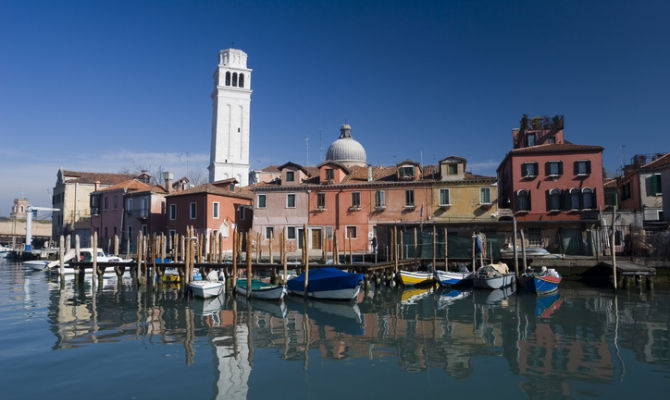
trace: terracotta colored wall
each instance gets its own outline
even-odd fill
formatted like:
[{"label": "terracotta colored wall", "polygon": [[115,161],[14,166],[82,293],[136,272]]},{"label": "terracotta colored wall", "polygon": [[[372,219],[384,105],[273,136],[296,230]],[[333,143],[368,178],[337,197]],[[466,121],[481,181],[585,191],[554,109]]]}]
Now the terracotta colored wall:
[{"label": "terracotta colored wall", "polygon": [[[356,237],[351,239],[351,245],[354,251],[368,251],[369,241],[369,233],[371,229],[369,223],[369,216],[371,211],[374,207],[374,200],[370,202],[371,189],[363,189],[349,188],[330,190],[324,188],[325,190],[314,190],[310,192],[309,226],[317,226],[324,227],[329,226],[338,231],[338,246],[340,250],[344,249],[345,232],[346,226],[356,226]],[[361,199],[361,206],[359,210],[352,209],[352,192],[359,192]],[[326,210],[321,210],[317,209],[317,193],[324,193],[326,197]],[[327,240],[327,248],[332,250],[332,240]],[[347,238],[346,242],[347,250],[349,247],[349,241]]]},{"label": "terracotta colored wall", "polygon": [[[105,247],[108,239],[112,238],[115,232],[120,235],[122,231],[123,201],[124,190],[121,189],[103,192],[100,196],[100,208],[99,215],[95,215],[91,217],[91,230],[98,230],[98,234],[100,247]],[[105,208],[105,201],[107,201],[107,208]],[[108,232],[105,234],[105,227]],[[116,206],[114,201],[116,198]]]},{"label": "terracotta colored wall", "polygon": [[[269,244],[269,241],[265,239],[265,233],[266,227],[270,226],[274,228],[275,236],[278,236],[284,227],[292,226],[296,226],[296,236],[298,228],[302,228],[308,221],[309,197],[306,191],[269,191],[265,192],[261,191],[255,192],[254,203],[253,231],[262,233],[262,238],[261,245],[265,250]],[[296,196],[296,208],[286,208],[287,193],[294,193]],[[287,241],[287,251],[292,252],[297,251],[298,242],[296,238]],[[266,194],[266,208],[258,208],[258,194]],[[278,241],[275,241],[276,251],[278,251]]]},{"label": "terracotta colored wall", "polygon": [[[574,188],[582,189],[586,187],[595,189],[596,195],[596,208],[604,208],[604,197],[602,167],[602,153],[575,153],[573,154],[561,154],[515,155],[506,160],[512,163],[513,188],[514,192],[524,189],[529,190],[531,197],[531,209],[526,215],[519,214],[516,219],[523,220],[577,220],[581,218],[580,213],[572,213],[564,211],[553,213],[548,213],[546,203],[546,191],[556,188],[563,190]],[[563,161],[563,175],[557,178],[548,178],[545,173],[545,162]],[[521,165],[526,162],[538,162],[538,176],[532,179],[522,179],[521,174]],[[575,176],[573,172],[573,162],[587,160],[591,162],[591,174],[585,177]]]},{"label": "terracotta colored wall", "polygon": [[[418,222],[431,220],[433,216],[432,211],[432,204],[433,202],[430,185],[409,185],[407,186],[389,186],[379,190],[385,190],[386,205],[386,209],[382,211],[372,213],[370,216],[370,223],[375,224],[381,222]],[[405,209],[405,189],[414,189],[414,209]],[[374,210],[374,191],[370,197],[372,209]],[[423,217],[420,216],[423,204]]]}]

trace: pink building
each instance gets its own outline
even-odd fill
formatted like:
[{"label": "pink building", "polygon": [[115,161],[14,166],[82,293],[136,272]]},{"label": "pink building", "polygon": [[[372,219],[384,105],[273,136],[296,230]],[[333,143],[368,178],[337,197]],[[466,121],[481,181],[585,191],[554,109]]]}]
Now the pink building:
[{"label": "pink building", "polygon": [[[91,231],[98,231],[99,242],[99,246],[109,251],[111,248],[113,236],[118,234],[121,244],[125,243],[128,236],[124,235],[125,216],[124,209],[125,196],[134,192],[142,192],[161,191],[166,192],[161,187],[150,184],[146,181],[141,181],[137,179],[132,179],[92,192],[90,196],[91,220]],[[132,242],[133,237],[130,236]]]},{"label": "pink building", "polygon": [[604,206],[602,159],[603,147],[597,146],[572,144],[563,139],[563,125],[555,131],[550,128],[535,130],[513,130],[515,148],[508,152],[498,169],[499,193],[499,207],[504,208],[511,208],[518,220],[536,221],[597,219],[594,212]]},{"label": "pink building", "polygon": [[232,251],[232,229],[237,228],[239,232],[247,232],[253,221],[252,195],[244,189],[236,187],[237,182],[234,178],[215,182],[211,184],[204,184],[175,193],[170,194],[166,196],[166,221],[165,226],[170,236],[176,234],[185,235],[187,226],[193,226],[197,234],[204,234],[208,239],[210,232],[216,234],[221,233],[223,237],[223,247],[225,251]]}]

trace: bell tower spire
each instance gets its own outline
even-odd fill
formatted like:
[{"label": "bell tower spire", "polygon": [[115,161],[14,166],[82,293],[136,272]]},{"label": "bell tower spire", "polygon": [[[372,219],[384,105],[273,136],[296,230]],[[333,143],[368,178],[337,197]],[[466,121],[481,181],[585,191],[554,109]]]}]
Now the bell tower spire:
[{"label": "bell tower spire", "polygon": [[231,178],[236,178],[240,185],[244,186],[248,185],[249,163],[249,131],[250,121],[251,69],[247,68],[247,54],[241,50],[230,48],[219,51],[218,60],[218,65],[214,73],[214,89],[212,95],[213,108],[209,178],[210,182]]}]

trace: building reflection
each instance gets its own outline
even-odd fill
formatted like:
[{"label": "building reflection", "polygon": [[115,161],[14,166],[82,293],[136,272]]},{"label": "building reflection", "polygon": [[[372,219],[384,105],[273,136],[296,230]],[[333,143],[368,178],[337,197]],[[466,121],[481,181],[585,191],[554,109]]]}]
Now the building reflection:
[{"label": "building reflection", "polygon": [[620,305],[611,293],[586,288],[564,289],[553,297],[540,298],[530,294],[448,291],[431,289],[421,292],[406,293],[400,289],[378,290],[362,295],[357,303],[330,302],[289,297],[282,304],[224,296],[206,301],[188,298],[176,287],[156,290],[116,284],[93,289],[85,284],[78,287],[51,287],[49,317],[56,340],[55,348],[66,349],[90,343],[140,339],[153,343],[180,343],[184,345],[185,363],[189,365],[207,348],[212,349],[215,365],[216,398],[245,398],[254,363],[254,352],[264,349],[278,349],[281,358],[287,362],[300,362],[305,369],[310,369],[310,355],[333,360],[360,358],[372,359],[394,357],[404,371],[417,372],[438,368],[457,380],[474,375],[473,359],[479,357],[499,357],[505,359],[513,373],[521,377],[520,387],[529,397],[572,397],[571,382],[607,383],[623,376],[625,368],[617,346],[632,350],[638,359],[650,363],[668,362],[670,345],[667,341],[669,306],[660,302],[635,302],[635,308]]}]

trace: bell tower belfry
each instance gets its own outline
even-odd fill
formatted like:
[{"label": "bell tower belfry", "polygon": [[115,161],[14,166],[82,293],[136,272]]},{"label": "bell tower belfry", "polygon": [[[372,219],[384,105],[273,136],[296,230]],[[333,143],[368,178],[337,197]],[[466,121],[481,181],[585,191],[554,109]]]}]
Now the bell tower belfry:
[{"label": "bell tower belfry", "polygon": [[247,54],[241,50],[231,48],[219,51],[217,68],[214,73],[214,90],[212,94],[213,108],[210,163],[209,168],[209,183],[224,179],[236,178],[240,185],[244,186],[248,185],[249,163],[249,140],[251,81],[251,69],[247,69]]}]

